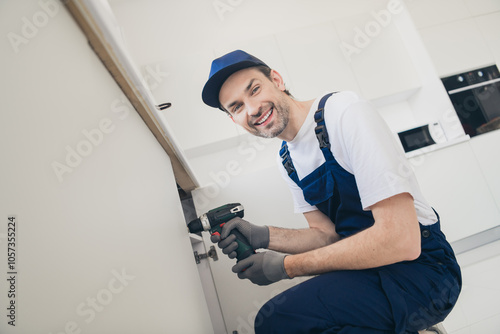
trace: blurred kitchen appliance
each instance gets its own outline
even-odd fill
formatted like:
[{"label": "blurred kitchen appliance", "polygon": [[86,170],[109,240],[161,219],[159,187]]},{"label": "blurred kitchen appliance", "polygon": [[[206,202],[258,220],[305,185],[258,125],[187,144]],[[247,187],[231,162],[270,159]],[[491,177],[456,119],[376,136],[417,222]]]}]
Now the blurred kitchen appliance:
[{"label": "blurred kitchen appliance", "polygon": [[400,140],[406,153],[431,146],[437,144],[443,143],[447,141],[446,137],[442,128],[438,122],[424,125],[400,132],[398,134]]},{"label": "blurred kitchen appliance", "polygon": [[453,104],[464,129],[465,133],[472,137],[480,134],[500,128],[500,124],[499,120],[500,116],[500,74],[496,65],[493,65],[481,68],[451,76],[442,78],[441,79]]}]

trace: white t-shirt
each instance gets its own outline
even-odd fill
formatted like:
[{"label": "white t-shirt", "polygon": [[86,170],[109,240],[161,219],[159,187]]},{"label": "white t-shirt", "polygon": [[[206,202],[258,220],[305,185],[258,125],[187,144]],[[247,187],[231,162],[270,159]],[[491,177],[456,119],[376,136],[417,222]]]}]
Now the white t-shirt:
[{"label": "white t-shirt", "polygon": [[[401,148],[397,144],[386,123],[372,106],[353,92],[345,91],[333,94],[327,101],[325,107],[324,117],[333,156],[343,169],[354,175],[358,188],[363,209],[366,210],[375,203],[401,193],[410,193],[414,199],[415,206],[419,222],[423,225],[430,225],[437,222],[437,217],[422,195],[417,181],[412,169]],[[326,161],[320,149],[314,130],[316,124],[314,120],[314,114],[318,107],[320,96],[313,104],[304,123],[294,139],[287,143],[289,151],[299,179],[303,179]],[[288,175],[282,164],[282,160],[278,153],[278,161],[280,171],[290,187],[294,201],[295,212],[300,213],[316,210],[316,207],[309,204],[305,201],[302,191]]]}]

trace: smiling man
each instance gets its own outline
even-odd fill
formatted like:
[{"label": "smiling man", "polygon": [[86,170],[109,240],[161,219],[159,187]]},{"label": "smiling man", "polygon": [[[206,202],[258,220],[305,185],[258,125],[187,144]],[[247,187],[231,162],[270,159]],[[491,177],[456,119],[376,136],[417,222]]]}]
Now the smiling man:
[{"label": "smiling man", "polygon": [[223,110],[239,125],[253,135],[284,140],[278,157],[280,169],[293,195],[295,211],[303,213],[309,225],[307,229],[287,229],[255,224],[236,218],[224,225],[221,235],[211,237],[230,258],[235,258],[237,245],[231,231],[237,229],[246,236],[254,249],[267,249],[238,262],[232,269],[240,277],[262,286],[293,277],[319,275],[275,297],[263,306],[255,321],[255,333],[416,333],[443,320],[454,306],[461,288],[461,275],[453,251],[441,231],[438,215],[424,199],[414,175],[407,172],[411,168],[386,125],[371,105],[352,92],[338,92],[307,101],[296,101],[286,89],[281,75],[250,54],[239,49],[214,60],[209,77],[201,96],[207,105]]}]

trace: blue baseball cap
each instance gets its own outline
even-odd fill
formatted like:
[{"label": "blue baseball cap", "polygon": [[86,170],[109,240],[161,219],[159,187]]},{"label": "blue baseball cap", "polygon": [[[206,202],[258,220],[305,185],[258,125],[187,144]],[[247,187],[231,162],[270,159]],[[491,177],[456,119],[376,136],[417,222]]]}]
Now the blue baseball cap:
[{"label": "blue baseball cap", "polygon": [[216,59],[212,63],[209,77],[202,91],[202,98],[205,104],[215,108],[220,108],[219,95],[220,89],[227,78],[237,71],[247,68],[257,66],[263,66],[270,67],[257,58],[241,50],[236,50]]}]

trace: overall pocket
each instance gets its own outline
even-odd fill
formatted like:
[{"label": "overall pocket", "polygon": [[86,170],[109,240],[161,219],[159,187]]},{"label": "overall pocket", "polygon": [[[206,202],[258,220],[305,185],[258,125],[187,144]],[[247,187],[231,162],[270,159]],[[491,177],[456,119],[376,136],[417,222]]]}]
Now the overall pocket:
[{"label": "overall pocket", "polygon": [[301,180],[300,181],[300,186],[303,190],[304,197],[307,202],[311,205],[315,205],[323,202],[327,200],[333,196],[334,192],[335,184],[335,180],[332,171],[326,169],[326,164],[323,164],[310,174]]}]

